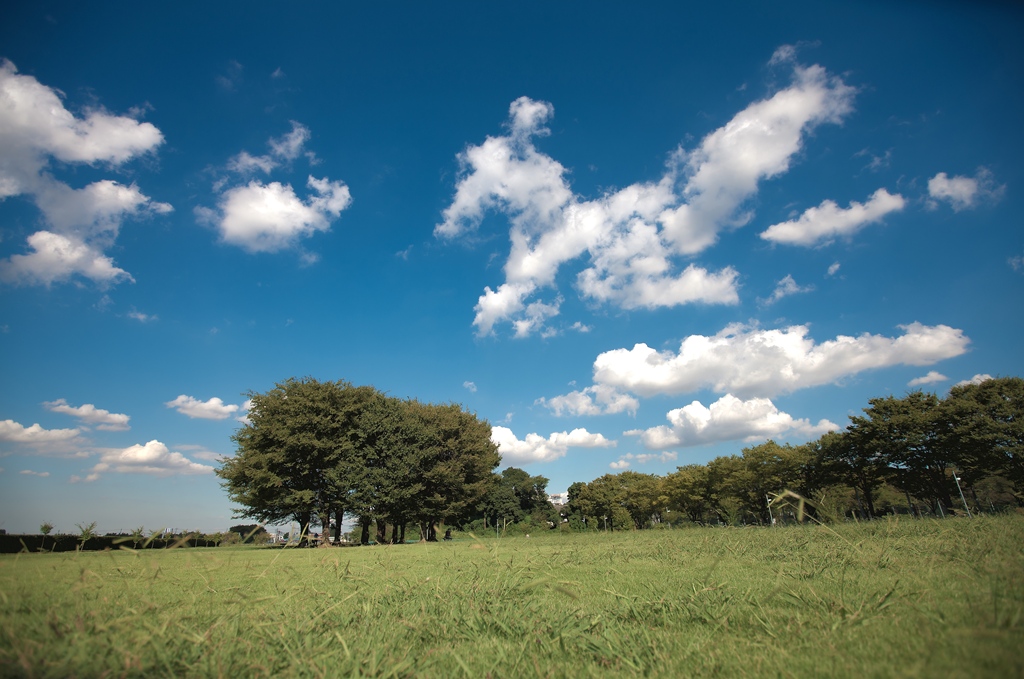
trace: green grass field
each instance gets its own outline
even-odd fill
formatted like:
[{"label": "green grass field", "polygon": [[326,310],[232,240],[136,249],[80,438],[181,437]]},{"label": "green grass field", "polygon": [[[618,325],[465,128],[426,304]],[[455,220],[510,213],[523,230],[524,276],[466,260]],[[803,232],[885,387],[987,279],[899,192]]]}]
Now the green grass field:
[{"label": "green grass field", "polygon": [[882,521],[848,525],[745,529],[709,528],[476,540],[466,535],[451,543],[320,549],[225,548],[11,555],[0,558],[0,667],[4,676],[264,676],[585,677],[589,676],[924,677],[1024,677],[1024,516],[998,518]]}]

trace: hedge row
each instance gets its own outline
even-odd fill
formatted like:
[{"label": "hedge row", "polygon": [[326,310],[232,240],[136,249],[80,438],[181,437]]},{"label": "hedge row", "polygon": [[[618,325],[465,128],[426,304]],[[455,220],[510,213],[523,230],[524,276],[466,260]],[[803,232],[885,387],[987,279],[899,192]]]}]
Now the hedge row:
[{"label": "hedge row", "polygon": [[131,549],[160,549],[172,547],[217,547],[220,541],[195,537],[184,540],[180,538],[162,538],[146,539],[136,542],[131,537],[105,536],[90,537],[83,545],[79,536],[67,535],[44,536],[40,535],[0,535],[0,553],[39,552],[65,552],[78,550],[99,551],[109,549],[117,550],[123,547]]}]

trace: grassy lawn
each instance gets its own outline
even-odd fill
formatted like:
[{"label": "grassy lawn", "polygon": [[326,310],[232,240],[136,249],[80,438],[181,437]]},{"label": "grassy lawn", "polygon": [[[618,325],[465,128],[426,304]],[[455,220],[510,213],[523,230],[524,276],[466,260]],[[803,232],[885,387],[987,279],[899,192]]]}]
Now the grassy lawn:
[{"label": "grassy lawn", "polygon": [[0,672],[6,676],[364,676],[489,677],[687,676],[1024,677],[1024,516],[997,518],[881,521],[828,528],[819,526],[747,529],[709,528],[476,540],[466,535],[451,543],[299,550],[228,548],[13,555],[0,558]]}]

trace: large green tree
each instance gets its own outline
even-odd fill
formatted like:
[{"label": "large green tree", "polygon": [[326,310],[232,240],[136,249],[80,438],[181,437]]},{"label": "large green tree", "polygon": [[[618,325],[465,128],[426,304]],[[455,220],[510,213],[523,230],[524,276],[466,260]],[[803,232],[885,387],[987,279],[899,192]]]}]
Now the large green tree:
[{"label": "large green tree", "polygon": [[377,393],[372,387],[355,387],[345,381],[323,382],[308,377],[283,381],[266,393],[248,393],[251,403],[246,423],[232,438],[238,449],[233,457],[225,458],[217,472],[231,500],[240,506],[239,515],[265,522],[297,520],[306,536],[315,520],[328,530],[332,515],[340,525],[349,497],[364,472],[359,424],[364,407]]},{"label": "large green tree", "polygon": [[933,511],[939,512],[939,507],[951,508],[954,489],[950,468],[957,462],[955,451],[943,443],[939,435],[940,401],[934,394],[914,390],[902,398],[890,397],[869,399],[870,406],[864,410],[865,416],[853,416],[848,430],[856,443],[866,450],[868,455],[879,455],[888,463],[892,482],[908,494],[931,502]]},{"label": "large green tree", "polygon": [[469,519],[492,482],[492,471],[501,463],[498,449],[491,439],[491,427],[487,422],[464,410],[457,404],[427,404],[409,400],[406,404],[410,445],[413,452],[409,459],[408,475],[418,486],[418,491],[409,499],[413,508],[411,518],[419,523],[421,540],[434,541],[438,524]]},{"label": "large green tree", "polygon": [[998,476],[1007,479],[1015,486],[1018,503],[1024,504],[1024,379],[1017,377],[988,379],[980,383],[954,386],[943,404],[941,436],[946,444],[953,449],[965,472],[965,480],[972,484],[987,477]]},{"label": "large green tree", "polygon": [[711,505],[710,496],[708,467],[704,465],[692,464],[678,467],[676,472],[672,472],[665,477],[662,486],[662,493],[665,498],[665,503],[669,509],[684,513],[695,523],[702,522]]},{"label": "large green tree", "polygon": [[838,432],[829,432],[805,446],[812,457],[810,463],[813,467],[815,486],[820,487],[843,485],[854,489],[857,508],[865,519],[876,515],[875,502],[881,489],[891,474],[888,460],[884,454],[884,448],[871,438],[872,432],[864,427]]}]

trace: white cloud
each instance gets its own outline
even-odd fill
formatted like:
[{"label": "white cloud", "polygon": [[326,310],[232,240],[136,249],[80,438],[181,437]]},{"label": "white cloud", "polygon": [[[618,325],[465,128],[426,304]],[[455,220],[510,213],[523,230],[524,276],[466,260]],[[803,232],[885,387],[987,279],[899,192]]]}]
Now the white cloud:
[{"label": "white cloud", "polygon": [[[10,445],[5,447],[21,448],[24,454],[68,458],[85,458],[91,454],[82,449],[87,443],[81,428],[65,429],[46,429],[37,423],[27,427],[10,419],[0,421],[0,442],[5,442]],[[0,455],[7,454],[11,450],[2,450]]]},{"label": "white cloud", "polygon": [[827,272],[827,276],[831,277],[836,275],[840,269],[841,265],[838,261],[829,266]]},{"label": "white cloud", "polygon": [[[306,184],[310,194],[304,199],[299,197],[291,184],[274,181],[266,183],[254,178],[246,184],[224,189],[230,179],[222,178],[215,182],[214,190],[220,194],[217,209],[198,207],[193,211],[199,221],[210,224],[218,230],[222,242],[237,246],[251,253],[274,252],[297,247],[300,241],[317,233],[329,231],[332,224],[352,202],[351,191],[344,182],[309,176]],[[292,130],[281,137],[268,139],[269,153],[258,156],[242,151],[227,162],[227,170],[241,175],[268,174],[303,156],[313,165],[320,163],[314,153],[304,148],[311,137],[310,130],[300,123],[291,120]],[[320,260],[318,254],[300,252],[303,265],[311,265]]]},{"label": "white cloud", "polygon": [[940,172],[930,179],[928,183],[929,195],[932,199],[929,205],[933,208],[937,207],[938,201],[947,201],[955,211],[971,208],[983,201],[994,201],[999,199],[1005,191],[1005,185],[996,185],[991,172],[985,168],[979,168],[974,177],[956,176],[951,178],[944,172]]},{"label": "white cloud", "polygon": [[560,417],[564,415],[580,416],[613,414],[624,412],[635,414],[639,407],[639,402],[636,398],[604,385],[595,385],[587,388],[550,398],[538,398],[534,403],[548,408],[556,416]]},{"label": "white cloud", "polygon": [[124,449],[104,452],[99,462],[93,467],[92,472],[85,480],[94,480],[97,474],[110,471],[121,473],[142,473],[160,476],[205,474],[214,472],[214,467],[192,462],[179,452],[170,452],[166,445],[157,440],[152,440],[144,445],[137,444]]},{"label": "white cloud", "polygon": [[840,122],[850,110],[854,91],[820,67],[795,67],[792,84],[765,100],[751,104],[720,129],[710,133],[692,153],[676,152],[660,181],[634,184],[589,201],[575,195],[568,184],[566,167],[536,149],[534,138],[548,134],[545,124],[555,112],[551,104],[522,97],[510,105],[507,135],[489,138],[459,155],[461,170],[454,197],[434,231],[437,238],[457,238],[477,229],[488,211],[499,211],[509,220],[511,248],[504,269],[505,281],[496,288],[486,287],[478,302],[474,322],[479,335],[490,335],[498,323],[511,322],[518,337],[543,331],[545,322],[558,313],[558,299],[539,302],[530,299],[555,286],[556,274],[564,264],[585,256],[586,263],[575,279],[581,297],[626,308],[653,308],[692,304],[738,304],[737,272],[730,266],[714,273],[691,262],[680,272],[678,258],[691,256],[716,243],[720,230],[741,227],[753,216],[740,208],[757,192],[759,182],[787,171],[792,158],[801,150],[804,136],[819,124]]},{"label": "white cloud", "polygon": [[156,314],[151,315],[140,312],[133,308],[127,315],[131,318],[145,324],[146,323],[153,322],[159,320],[159,318]]},{"label": "white cloud", "polygon": [[82,483],[90,483],[95,481],[99,479],[100,475],[97,473],[91,473],[83,477],[76,475],[72,475],[68,481],[73,484]]},{"label": "white cloud", "polygon": [[827,243],[838,237],[848,238],[868,224],[880,221],[883,217],[892,212],[902,210],[905,205],[905,199],[899,194],[890,194],[884,189],[878,189],[864,205],[853,200],[847,209],[840,208],[834,201],[826,200],[817,207],[808,208],[797,220],[773,224],[760,234],[761,238],[778,243],[808,247]]},{"label": "white cloud", "polygon": [[601,447],[614,447],[618,442],[606,439],[601,433],[591,433],[581,427],[568,432],[558,432],[550,434],[546,439],[535,433],[528,434],[524,440],[519,440],[510,429],[500,426],[493,426],[491,439],[498,447],[504,463],[549,462],[564,456],[570,447],[590,448]]},{"label": "white cloud", "polygon": [[814,286],[811,285],[802,287],[797,284],[791,275],[787,275],[777,283],[776,287],[771,296],[764,302],[769,305],[773,304],[783,298],[790,295],[810,292],[814,290]]},{"label": "white cloud", "polygon": [[803,68],[796,66],[792,86],[778,92],[770,98],[750,105],[723,127],[710,134],[686,160],[688,179],[684,191],[687,201],[666,220],[666,229],[680,252],[694,254],[713,244],[720,229],[742,226],[753,216],[750,212],[737,212],[743,202],[756,193],[758,182],[787,172],[792,158],[801,150],[804,136],[818,125],[825,123],[839,123],[851,110],[855,90],[817,66]]},{"label": "white cloud", "polygon": [[66,109],[59,92],[38,82],[34,77],[20,74],[10,61],[0,62],[0,199],[20,195],[30,197],[41,211],[49,227],[30,236],[27,243],[33,252],[0,261],[0,279],[12,284],[49,285],[79,275],[102,285],[133,279],[102,253],[114,243],[123,219],[171,212],[171,205],[152,201],[134,184],[127,186],[111,180],[99,180],[76,190],[50,174],[51,159],[62,163],[116,166],[154,150],[164,142],[161,132],[153,125],[125,116],[115,116],[99,108],[85,110],[81,118]]},{"label": "white cloud", "polygon": [[264,184],[256,180],[251,181],[245,186],[235,187],[224,192],[218,204],[219,212],[201,208],[196,211],[199,217],[215,223],[223,242],[238,246],[249,252],[275,252],[295,246],[299,240],[330,229],[330,225],[351,202],[350,190],[343,182],[309,177],[306,185],[314,192],[305,201],[299,198],[290,184],[275,182]]},{"label": "white cloud", "polygon": [[50,472],[39,472],[31,470],[22,470],[18,473],[22,475],[34,476],[38,477],[45,478],[50,476]]},{"label": "white cloud", "polygon": [[251,424],[251,422],[248,417],[248,414],[252,407],[253,403],[252,399],[248,399],[240,406],[240,412],[243,414],[235,418],[240,423],[247,426]]},{"label": "white cloud", "polygon": [[727,394],[708,407],[697,401],[683,407],[669,411],[666,416],[671,426],[663,425],[644,430],[630,430],[624,434],[639,436],[645,447],[656,450],[680,446],[684,447],[732,440],[753,440],[783,436],[793,433],[811,438],[840,427],[823,418],[814,426],[806,419],[795,419],[787,413],[780,411],[768,398],[756,398],[744,401]]},{"label": "white cloud", "polygon": [[73,416],[90,425],[95,425],[97,429],[111,431],[125,431],[130,429],[129,421],[130,415],[113,413],[104,409],[97,408],[92,404],[84,404],[78,407],[70,406],[65,399],[61,398],[51,402],[44,402],[43,406],[52,412],[56,412]]},{"label": "white cloud", "polygon": [[785,63],[790,63],[794,61],[796,57],[796,47],[793,45],[780,45],[774,52],[768,64],[772,66]]},{"label": "white cloud", "polygon": [[0,261],[0,280],[14,285],[50,285],[56,282],[64,282],[76,275],[82,276],[102,286],[113,284],[124,280],[135,281],[127,271],[115,266],[112,259],[103,255],[101,251],[78,240],[47,231],[40,231],[28,236],[27,243],[33,252],[23,255],[13,255],[6,260]]},{"label": "white cloud", "polygon": [[692,335],[683,340],[678,353],[657,351],[641,343],[630,349],[618,349],[599,354],[594,363],[594,382],[644,396],[687,393],[708,387],[720,393],[732,393],[742,398],[753,396],[771,396],[813,386],[833,383],[862,371],[903,364],[922,366],[963,354],[970,341],[962,331],[945,325],[927,326],[916,322],[900,327],[905,333],[894,338],[864,333],[857,337],[841,336],[817,345],[808,335],[809,326],[794,326],[783,329],[768,330],[732,324],[714,336]]},{"label": "white cloud", "polygon": [[219,453],[211,451],[200,445],[175,445],[183,454],[187,453],[190,458],[208,461],[218,461],[224,456]]},{"label": "white cloud", "polygon": [[609,466],[613,469],[620,470],[630,467],[634,461],[640,464],[645,464],[652,461],[658,461],[664,463],[670,462],[676,460],[678,456],[676,452],[672,451],[666,451],[659,453],[650,453],[636,454],[628,453],[620,457],[619,460],[612,462]]},{"label": "white cloud", "polygon": [[1024,255],[1019,255],[1011,257],[1007,260],[1011,267],[1014,271],[1019,272],[1024,271]]},{"label": "white cloud", "polygon": [[[271,138],[268,142],[270,153],[259,156],[254,156],[244,150],[229,160],[227,166],[230,171],[242,174],[251,174],[258,171],[267,174],[283,164],[293,161],[303,154],[304,145],[311,137],[310,129],[295,121],[291,121],[292,128],[290,132],[279,138]],[[312,153],[306,152],[311,160],[315,159]]]},{"label": "white cloud", "polygon": [[928,372],[926,375],[913,379],[908,382],[908,386],[913,387],[949,380],[946,376],[934,370]]},{"label": "white cloud", "polygon": [[955,386],[977,385],[994,378],[988,374],[977,374],[970,379],[957,382]]},{"label": "white cloud", "polygon": [[37,423],[27,427],[10,419],[0,421],[0,441],[5,441],[32,445],[37,444],[48,444],[73,441],[81,434],[81,429],[54,429],[48,430],[43,428]]},{"label": "white cloud", "polygon": [[111,239],[117,235],[122,220],[127,217],[139,217],[151,214],[165,214],[174,210],[169,204],[154,202],[142,193],[134,183],[128,186],[109,180],[97,181],[81,189],[73,189],[65,184],[47,179],[37,185],[36,201],[48,221],[59,233],[91,240]]},{"label": "white cloud", "polygon": [[258,170],[268,174],[277,166],[277,162],[271,157],[267,155],[261,156],[254,156],[245,151],[241,152],[229,160],[227,166],[230,171],[242,174],[251,174]]},{"label": "white cloud", "polygon": [[477,387],[475,383],[471,381],[464,381],[463,386],[465,388],[471,392],[475,393],[477,391]]},{"label": "white cloud", "polygon": [[183,394],[175,399],[164,404],[169,407],[191,418],[218,420],[226,419],[241,408],[237,405],[225,404],[219,397],[214,397],[205,402]]},{"label": "white cloud", "polygon": [[303,148],[305,144],[310,138],[311,134],[308,128],[295,121],[291,121],[292,129],[290,132],[279,138],[272,138],[269,142],[273,156],[284,161],[292,161],[298,158],[303,152]]}]

